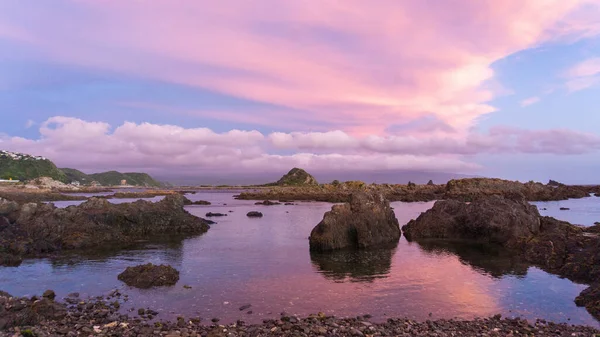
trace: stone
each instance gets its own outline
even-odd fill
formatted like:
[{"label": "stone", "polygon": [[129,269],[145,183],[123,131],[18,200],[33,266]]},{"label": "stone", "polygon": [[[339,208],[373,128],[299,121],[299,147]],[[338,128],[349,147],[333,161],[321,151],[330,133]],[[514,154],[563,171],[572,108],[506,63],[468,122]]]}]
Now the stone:
[{"label": "stone", "polygon": [[255,205],[263,205],[268,206],[274,205],[278,205],[282,204],[278,202],[273,202],[269,200],[265,200],[261,202],[256,202]]},{"label": "stone", "polygon": [[247,217],[263,217],[263,214],[261,212],[255,211],[251,211],[247,213]]},{"label": "stone", "polygon": [[349,203],[334,205],[330,211],[326,212],[322,221],[313,228],[309,238],[310,251],[325,251],[348,248],[374,248],[397,243],[401,234],[398,222],[393,211],[388,202],[382,195],[377,193],[356,192],[351,195]]},{"label": "stone", "polygon": [[48,298],[50,300],[54,300],[56,296],[55,292],[52,290],[46,290],[43,294],[42,296],[45,298]]},{"label": "stone", "polygon": [[138,288],[149,288],[159,286],[170,286],[176,284],[179,279],[179,271],[168,265],[156,265],[149,263],[144,265],[140,265],[133,267],[127,267],[125,271],[118,275],[118,279],[130,286]]},{"label": "stone", "polygon": [[207,214],[206,212],[206,217],[218,217],[227,216],[227,214],[219,213],[208,212]]}]

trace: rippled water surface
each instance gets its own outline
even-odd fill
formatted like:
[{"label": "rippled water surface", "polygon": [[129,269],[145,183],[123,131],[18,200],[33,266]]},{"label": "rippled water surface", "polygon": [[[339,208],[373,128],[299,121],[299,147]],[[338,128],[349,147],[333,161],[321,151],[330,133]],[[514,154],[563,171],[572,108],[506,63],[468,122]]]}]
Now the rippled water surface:
[{"label": "rippled water surface", "polygon": [[[308,248],[308,235],[332,204],[306,202],[291,206],[255,206],[253,201],[234,200],[231,192],[201,192],[188,198],[212,201],[212,206],[187,206],[191,213],[201,216],[208,212],[228,213],[226,217],[212,219],[217,221],[205,235],[182,240],[174,239],[166,242],[141,244],[133,249],[99,252],[86,256],[77,255],[53,260],[27,260],[18,268],[0,268],[0,288],[15,295],[39,294],[46,289],[54,289],[60,297],[75,291],[88,295],[101,295],[118,288],[129,294],[130,300],[123,310],[131,308],[150,307],[160,312],[159,318],[171,318],[176,315],[199,316],[208,319],[216,317],[228,322],[238,319],[254,322],[270,317],[277,317],[280,312],[303,315],[321,311],[339,316],[351,316],[370,313],[378,320],[393,316],[408,317],[416,319],[489,316],[498,313],[508,316],[519,316],[594,325],[599,325],[584,309],[575,307],[573,299],[586,287],[516,262],[504,252],[480,246],[443,244],[432,242],[423,244],[409,243],[403,237],[396,248],[370,251],[311,254]],[[131,289],[116,279],[117,275],[128,266],[147,262],[169,264],[180,270],[180,280],[176,286],[146,290]],[[541,212],[588,226],[599,220],[600,197],[581,200],[535,204],[548,210]],[[433,205],[433,203],[392,203],[401,226]],[[246,212],[256,209],[264,213],[264,218],[246,218]],[[253,306],[241,312],[239,307],[248,304]],[[59,202],[58,207],[79,202]],[[558,207],[570,207],[571,211],[558,211]],[[131,201],[124,199],[114,199],[110,202]]]}]

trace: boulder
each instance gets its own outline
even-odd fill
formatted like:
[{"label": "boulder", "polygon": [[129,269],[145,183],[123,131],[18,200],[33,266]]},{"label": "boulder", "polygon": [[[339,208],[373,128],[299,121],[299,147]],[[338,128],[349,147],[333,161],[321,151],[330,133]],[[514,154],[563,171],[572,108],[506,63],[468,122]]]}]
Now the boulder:
[{"label": "boulder", "polygon": [[508,199],[498,196],[491,196],[486,198],[482,198],[470,203],[466,203],[454,200],[437,201],[431,209],[421,214],[416,220],[412,220],[406,225],[401,228],[408,240],[415,240],[428,238],[460,240],[471,240],[506,245],[517,240],[522,237],[528,237],[540,232],[540,216],[536,207],[523,200],[516,200]]},{"label": "boulder", "polygon": [[261,212],[255,211],[251,211],[247,213],[247,217],[263,217],[263,214]]},{"label": "boulder", "polygon": [[168,265],[155,265],[149,262],[148,264],[131,267],[127,267],[125,271],[118,275],[118,279],[130,286],[138,288],[149,288],[159,286],[170,286],[176,284],[179,279],[179,271]]},{"label": "boulder", "polygon": [[7,215],[17,210],[19,207],[18,203],[15,202],[10,200],[5,199],[0,197],[0,216],[5,215]]},{"label": "boulder", "polygon": [[312,230],[309,240],[311,251],[326,251],[347,248],[364,248],[388,246],[397,242],[401,234],[398,222],[388,200],[378,193],[356,192],[350,196],[350,202],[339,205],[334,205],[331,210],[325,213],[323,220]]}]

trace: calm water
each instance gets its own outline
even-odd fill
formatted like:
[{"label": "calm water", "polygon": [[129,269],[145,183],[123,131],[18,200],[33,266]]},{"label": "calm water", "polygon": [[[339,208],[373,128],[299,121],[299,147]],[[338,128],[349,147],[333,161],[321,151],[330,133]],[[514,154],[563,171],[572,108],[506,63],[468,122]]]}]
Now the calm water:
[{"label": "calm water", "polygon": [[[206,234],[197,237],[160,243],[148,243],[133,249],[62,258],[58,260],[27,260],[18,268],[0,268],[0,288],[15,295],[39,294],[46,289],[54,289],[60,297],[75,291],[91,296],[104,294],[115,288],[121,289],[131,297],[124,309],[150,307],[160,312],[159,318],[171,318],[177,315],[198,316],[208,320],[216,316],[226,322],[241,319],[252,322],[278,316],[280,312],[303,315],[321,311],[339,316],[351,316],[370,313],[379,321],[391,316],[420,319],[457,317],[466,319],[497,314],[547,319],[600,326],[584,309],[576,307],[573,300],[585,287],[518,263],[502,252],[475,246],[441,244],[433,242],[425,244],[408,243],[403,237],[395,249],[324,254],[310,254],[308,247],[308,237],[313,226],[318,223],[332,204],[320,203],[302,203],[292,206],[255,206],[253,201],[233,200],[233,193],[202,192],[188,197],[193,200],[203,199],[213,202],[212,206],[187,206],[191,213],[202,216],[207,212],[228,213],[228,217],[212,218],[217,221]],[[147,290],[132,289],[117,280],[117,275],[128,266],[148,262],[169,264],[180,270],[180,280],[177,286]],[[577,223],[590,224],[599,220],[600,197],[553,203],[537,203],[540,208],[547,207],[546,213]],[[392,203],[399,221],[402,225],[431,207],[433,203]],[[251,210],[261,210],[265,216],[260,219],[247,218],[245,214]],[[239,311],[238,307],[251,303],[252,314]],[[59,207],[79,202],[59,202]],[[558,211],[558,207],[570,207],[571,211]],[[129,200],[113,198],[112,202],[124,202]]]}]

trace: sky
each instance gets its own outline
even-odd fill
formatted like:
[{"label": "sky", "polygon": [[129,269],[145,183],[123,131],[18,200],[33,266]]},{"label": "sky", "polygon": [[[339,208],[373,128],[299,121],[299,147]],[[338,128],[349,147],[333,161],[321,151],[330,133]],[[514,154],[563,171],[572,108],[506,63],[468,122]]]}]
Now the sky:
[{"label": "sky", "polygon": [[569,183],[600,183],[600,0],[454,0],[450,1],[362,0],[281,1],[277,0],[125,0],[4,0],[0,2],[0,148],[49,157],[60,167],[74,167],[88,173],[111,169],[126,171],[140,170],[167,177],[214,175],[239,176],[273,172],[283,173],[295,166],[316,172],[424,171],[500,177],[520,181],[557,179]]}]

